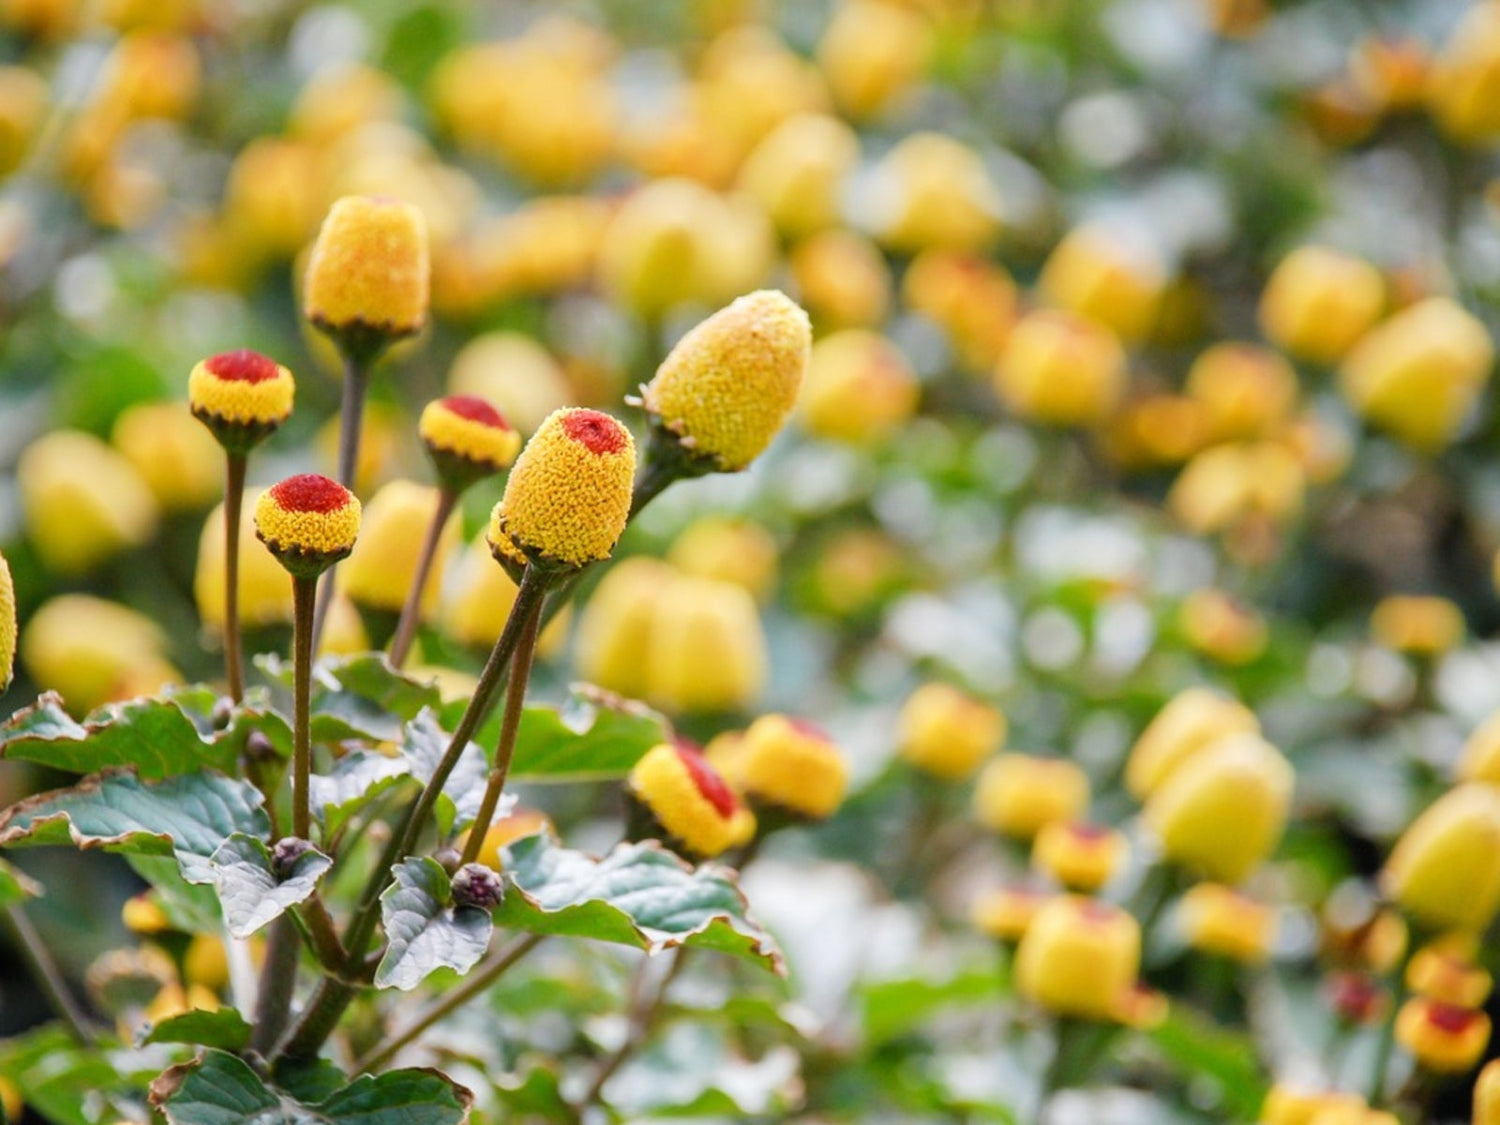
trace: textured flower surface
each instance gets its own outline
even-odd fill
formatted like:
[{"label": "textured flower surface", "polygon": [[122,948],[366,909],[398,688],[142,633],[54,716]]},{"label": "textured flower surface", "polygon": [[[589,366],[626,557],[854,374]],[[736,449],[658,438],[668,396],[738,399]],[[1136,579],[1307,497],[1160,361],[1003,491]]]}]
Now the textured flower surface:
[{"label": "textured flower surface", "polygon": [[308,320],[326,331],[362,329],[390,336],[410,335],[420,330],[427,320],[430,271],[427,224],[422,212],[410,204],[389,198],[348,196],[335,201],[319,232],[308,263],[303,305]]},{"label": "textured flower surface", "polygon": [[452,395],[431,402],[424,408],[419,421],[419,435],[432,454],[452,456],[468,463],[477,471],[488,474],[502,471],[514,461],[521,445],[520,436],[497,409],[485,399],[472,395]]},{"label": "textured flower surface", "polygon": [[748,840],[755,828],[754,816],[741,804],[723,778],[695,747],[683,744],[661,744],[646,753],[631,771],[628,783],[631,791],[666,831],[695,855],[709,859]]},{"label": "textured flower surface", "polygon": [[202,419],[240,425],[273,426],[285,421],[292,411],[295,387],[291,372],[268,357],[250,350],[238,350],[212,356],[195,365],[189,377],[188,393],[190,406],[194,414]]},{"label": "textured flower surface", "polygon": [[301,474],[286,479],[266,490],[255,504],[256,534],[284,564],[303,563],[325,567],[352,552],[361,522],[361,505],[352,492],[329,478],[318,474]]}]

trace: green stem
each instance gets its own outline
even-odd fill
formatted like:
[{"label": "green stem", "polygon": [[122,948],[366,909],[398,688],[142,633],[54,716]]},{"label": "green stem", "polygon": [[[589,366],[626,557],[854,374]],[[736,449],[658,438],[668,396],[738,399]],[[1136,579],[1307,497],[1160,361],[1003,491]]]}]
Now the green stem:
[{"label": "green stem", "polygon": [[646,1040],[663,1006],[668,989],[685,965],[687,950],[680,947],[675,952],[658,985],[645,1000],[641,1000],[649,959],[642,962],[633,990],[636,1000],[632,1003],[629,1023],[625,1037],[621,1044],[603,1063],[596,1072],[590,1086],[576,1107],[580,1115],[600,1101],[605,1084]]},{"label": "green stem", "polygon": [[[344,373],[342,391],[340,435],[337,466],[338,481],[350,490],[354,490],[363,415],[368,386],[369,362],[354,349],[346,348],[344,352]],[[313,647],[315,651],[321,640],[333,598],[336,565],[323,575],[313,631]]]},{"label": "green stem", "polygon": [[310,703],[315,601],[317,597],[317,579],[308,577],[293,576],[294,637],[293,642],[294,717],[292,831],[294,836],[307,841],[311,838],[309,786],[311,756]]},{"label": "green stem", "polygon": [[11,904],[5,908],[5,915],[16,939],[18,950],[36,982],[54,1010],[63,1021],[69,1032],[80,1045],[92,1046],[96,1038],[89,1019],[72,996],[65,979],[46,946],[19,904]]},{"label": "green stem", "polygon": [[415,635],[419,619],[423,592],[434,560],[444,527],[458,500],[458,492],[445,486],[440,488],[436,506],[422,546],[416,568],[390,648],[389,664],[398,670],[403,666]]},{"label": "green stem", "polygon": [[238,557],[241,514],[247,459],[243,453],[228,452],[226,457],[225,524],[225,561],[224,624],[223,632],[227,684],[231,700],[236,704],[242,703],[244,691],[242,644],[239,614],[239,561]]},{"label": "green stem", "polygon": [[461,861],[464,865],[476,861],[502,795],[512,760],[539,629],[542,603],[539,599],[528,611],[511,666],[506,703],[494,760],[480,807],[470,828]]},{"label": "green stem", "polygon": [[428,1007],[410,1024],[368,1052],[354,1064],[354,1074],[372,1072],[386,1063],[400,1050],[415,1039],[425,1030],[489,988],[498,978],[544,939],[544,935],[526,935],[491,955],[459,985]]},{"label": "green stem", "polygon": [[292,917],[284,914],[274,921],[269,932],[265,959],[262,966],[250,1045],[254,1049],[262,1053],[269,1051],[284,1030],[289,1018],[300,951],[300,937]]}]

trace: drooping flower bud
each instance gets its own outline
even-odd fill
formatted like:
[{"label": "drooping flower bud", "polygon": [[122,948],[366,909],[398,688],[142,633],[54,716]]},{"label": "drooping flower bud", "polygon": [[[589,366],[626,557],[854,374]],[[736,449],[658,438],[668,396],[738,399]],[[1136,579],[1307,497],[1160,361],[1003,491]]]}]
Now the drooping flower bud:
[{"label": "drooping flower bud", "polygon": [[242,453],[276,430],[291,414],[295,392],[295,383],[289,370],[260,353],[243,349],[212,356],[198,363],[189,376],[188,394],[191,411],[230,452]]},{"label": "drooping flower bud", "polygon": [[255,512],[256,534],[283,566],[296,577],[313,577],[351,553],[360,527],[361,505],[353,493],[332,479],[316,474],[302,474],[285,479],[265,491],[257,501]]},{"label": "drooping flower bud", "polygon": [[447,487],[459,492],[478,481],[507,469],[515,459],[521,445],[520,436],[494,406],[484,399],[474,395],[451,395],[431,402],[425,407],[419,420],[419,433],[440,478]]},{"label": "drooping flower bud", "polygon": [[698,750],[688,744],[661,744],[646,753],[631,770],[627,790],[674,843],[698,858],[708,859],[749,841],[755,831],[755,816],[737,799],[727,783]]}]

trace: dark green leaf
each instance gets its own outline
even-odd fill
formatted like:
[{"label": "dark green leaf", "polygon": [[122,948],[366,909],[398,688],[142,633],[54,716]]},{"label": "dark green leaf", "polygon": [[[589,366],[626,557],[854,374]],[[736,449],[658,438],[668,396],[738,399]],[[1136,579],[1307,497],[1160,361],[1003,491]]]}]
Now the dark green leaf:
[{"label": "dark green leaf", "polygon": [[41,886],[17,869],[0,859],[0,906],[8,906],[45,893]]},{"label": "dark green leaf", "polygon": [[[668,720],[643,704],[613,696],[586,685],[578,685],[572,698],[560,709],[534,706],[523,711],[510,776],[527,781],[569,781],[605,779],[624,776],[649,749],[671,738]],[[482,732],[480,740],[484,746],[493,744]]]},{"label": "dark green leaf", "polygon": [[333,864],[329,857],[312,847],[297,858],[285,878],[279,878],[273,867],[271,852],[264,840],[237,832],[228,838],[210,857],[213,881],[221,902],[226,926],[235,938],[245,938],[278,917],[287,909],[311,896],[319,879]]},{"label": "dark green leaf", "polygon": [[232,1007],[224,1007],[214,1011],[192,1010],[165,1020],[153,1027],[141,1040],[142,1044],[167,1043],[182,1043],[238,1051],[248,1044],[252,1029],[250,1024]]},{"label": "dark green leaf", "polygon": [[502,927],[546,934],[558,934],[621,943],[654,952],[681,945],[712,949],[758,960],[777,972],[783,971],[781,954],[771,936],[746,915],[746,902],[731,872],[708,864],[694,869],[654,841],[620,845],[602,860],[561,846],[545,833],[511,844],[505,866],[510,887],[494,918]]},{"label": "dark green leaf", "polygon": [[383,923],[389,946],[373,977],[376,986],[410,990],[438,968],[449,968],[461,974],[468,972],[485,953],[493,927],[490,913],[472,906],[451,906],[450,879],[442,866],[428,857],[418,857],[403,861],[393,871],[395,881],[381,897]]},{"label": "dark green leaf", "polygon": [[[472,823],[481,802],[489,771],[488,760],[478,744],[471,742],[463,751],[436,804],[435,815],[441,834],[447,835]],[[435,712],[424,708],[405,728],[401,748],[412,776],[425,785],[434,774],[451,740],[450,735],[439,726]],[[503,815],[507,809],[501,807],[496,815]]]},{"label": "dark green leaf", "polygon": [[128,855],[127,862],[155,891],[155,896],[172,928],[189,933],[218,933],[222,926],[222,911],[218,896],[212,885],[188,883],[183,877],[177,861],[170,856]]},{"label": "dark green leaf", "polygon": [[1167,1020],[1147,1034],[1156,1047],[1178,1068],[1184,1076],[1209,1075],[1216,1079],[1225,1096],[1225,1108],[1234,1120],[1254,1120],[1267,1091],[1254,1042],[1247,1034],[1214,1025],[1206,1019],[1174,1004]]},{"label": "dark green leaf", "polygon": [[362,1076],[318,1105],[319,1116],[333,1125],[458,1125],[467,1119],[472,1099],[469,1092],[435,1071],[409,1069],[389,1072],[376,1077]]},{"label": "dark green leaf", "polygon": [[140,855],[174,855],[187,881],[206,884],[214,879],[209,859],[226,837],[238,831],[261,837],[269,833],[269,819],[261,807],[262,795],[249,783],[210,773],[192,774],[151,783],[125,771],[87,778],[72,788],[42,794],[16,804],[0,815],[0,846],[73,844],[79,847]]},{"label": "dark green leaf", "polygon": [[407,758],[388,756],[374,751],[354,750],[344,755],[336,761],[330,774],[310,776],[309,797],[313,814],[323,824],[325,840],[337,831],[349,817],[359,812],[372,800],[389,789],[411,773]]}]

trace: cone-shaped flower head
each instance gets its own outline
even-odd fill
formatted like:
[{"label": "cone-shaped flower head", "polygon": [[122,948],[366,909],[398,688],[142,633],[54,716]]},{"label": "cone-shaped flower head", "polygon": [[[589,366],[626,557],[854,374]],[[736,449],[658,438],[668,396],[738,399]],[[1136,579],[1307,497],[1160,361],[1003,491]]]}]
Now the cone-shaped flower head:
[{"label": "cone-shaped flower head", "polygon": [[256,535],[295,577],[314,577],[351,553],[359,530],[361,515],[361,504],[348,489],[327,477],[317,474],[302,474],[285,479],[265,491],[257,502],[255,512]]},{"label": "cone-shaped flower head", "polygon": [[1500,789],[1473,781],[1454,788],[1425,810],[1405,831],[1390,854],[1381,877],[1383,891],[1417,920],[1435,928],[1483,929],[1500,907]]},{"label": "cone-shaped flower head", "polygon": [[1116,906],[1079,897],[1061,896],[1046,903],[1032,921],[1020,943],[1015,962],[1018,991],[1053,1014],[1093,1020],[1112,1020],[1120,1000],[1134,987],[1139,969],[1141,940],[1137,920]]},{"label": "cone-shaped flower head", "polygon": [[322,225],[309,258],[304,289],[304,313],[311,323],[350,346],[370,348],[419,331],[427,321],[430,275],[427,227],[422,212],[410,204],[387,198],[347,196],[335,201]]},{"label": "cone-shaped flower head", "polygon": [[698,858],[713,858],[729,848],[748,842],[755,829],[755,817],[736,797],[726,782],[697,748],[681,743],[654,746],[632,769],[627,783],[631,794],[672,839]]},{"label": "cone-shaped flower head", "polygon": [[190,373],[188,391],[191,411],[230,451],[243,451],[269,435],[290,416],[296,387],[291,372],[263,354],[243,349],[212,356],[198,363]]},{"label": "cone-shaped flower head", "polygon": [[842,802],[847,786],[847,766],[841,751],[828,736],[811,724],[773,713],[755,720],[741,738],[726,744],[723,755],[711,754],[711,759],[739,790],[751,799],[806,819],[819,820],[832,816]]},{"label": "cone-shaped flower head", "polygon": [[719,471],[741,471],[770,444],[795,402],[808,361],[812,331],[806,312],[779,291],[764,290],[741,297],[689,331],[670,352],[651,381],[642,388],[641,401],[654,423],[675,435],[681,446]]},{"label": "cone-shaped flower head", "polygon": [[7,561],[0,554],[0,693],[7,689],[12,679],[17,645],[18,625],[13,581]]},{"label": "cone-shaped flower head", "polygon": [[502,500],[493,509],[488,536],[493,551],[513,557],[518,552],[534,563],[573,569],[609,557],[625,528],[630,510],[635,469],[635,447],[629,431],[615,418],[593,409],[569,408],[552,413],[523,450],[510,473]]},{"label": "cone-shaped flower head", "polygon": [[448,487],[458,490],[510,467],[521,446],[520,435],[490,402],[475,395],[451,395],[429,403],[422,412],[419,423],[419,434],[440,477]]}]

